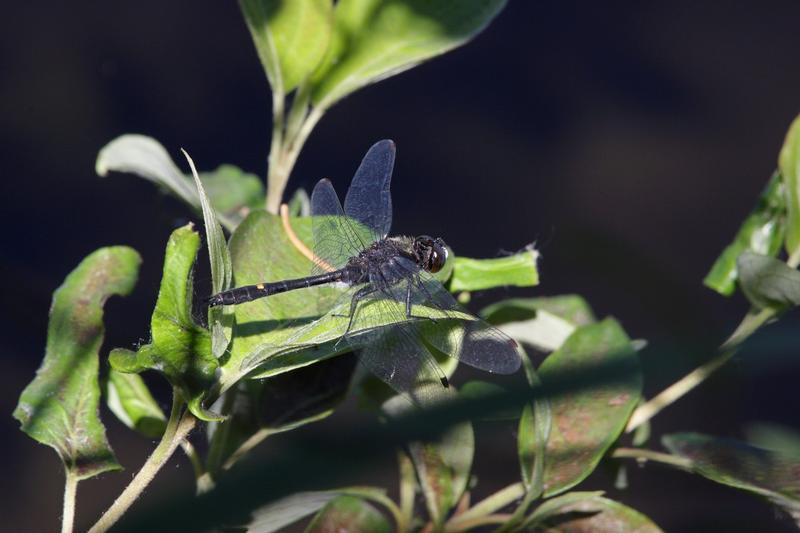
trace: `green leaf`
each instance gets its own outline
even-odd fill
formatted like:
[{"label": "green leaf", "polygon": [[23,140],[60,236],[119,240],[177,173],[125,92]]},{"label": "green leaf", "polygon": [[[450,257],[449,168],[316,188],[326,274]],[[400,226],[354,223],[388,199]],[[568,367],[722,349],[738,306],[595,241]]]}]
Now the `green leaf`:
[{"label": "green leaf", "polygon": [[573,492],[548,500],[538,507],[523,526],[532,530],[546,530],[550,532],[560,532],[635,531],[639,533],[652,533],[661,532],[660,528],[645,515],[621,503],[602,497],[602,492]]},{"label": "green leaf", "polygon": [[491,305],[482,310],[480,314],[488,321],[497,326],[512,338],[546,352],[557,350],[578,326],[593,323],[595,319],[591,309],[582,297],[575,295],[564,295],[551,297],[506,299]]},{"label": "green leaf", "polygon": [[200,238],[189,224],[174,231],[168,241],[162,279],[156,304],[151,320],[151,343],[141,347],[135,352],[117,349],[110,354],[111,366],[121,372],[140,372],[146,369],[154,369],[163,374],[173,386],[180,390],[193,414],[203,420],[214,420],[216,416],[204,410],[202,402],[214,382],[218,362],[211,352],[211,339],[208,331],[194,323],[192,316],[192,295],[193,291],[192,276],[194,261],[200,245]]},{"label": "green leaf", "polygon": [[564,375],[573,375],[579,380],[581,373],[596,371],[597,365],[613,364],[623,371],[629,369],[617,379],[551,398],[553,422],[545,457],[545,496],[552,496],[573,487],[589,475],[609,448],[621,433],[632,411],[640,399],[642,383],[638,359],[627,335],[614,319],[609,318],[600,322],[579,327],[557,351],[548,356],[539,369],[539,376],[546,385],[549,379],[564,379]]},{"label": "green leaf", "polygon": [[663,436],[662,442],[671,453],[691,461],[691,470],[713,481],[764,496],[783,508],[800,522],[800,459],[795,455],[785,455],[777,452],[755,447],[736,440],[719,438],[697,433],[681,433]]},{"label": "green leaf", "polygon": [[733,293],[738,276],[736,260],[744,251],[775,257],[780,250],[784,239],[785,229],[784,219],[786,212],[784,193],[780,175],[777,171],[772,176],[755,207],[742,224],[732,243],[726,247],[704,279],[704,285],[727,297]]},{"label": "green leaf", "polygon": [[392,528],[385,516],[364,500],[357,497],[344,495],[339,496],[327,503],[323,509],[319,512],[305,531],[310,533],[337,532],[356,532],[360,531],[367,532],[391,532]]},{"label": "green leaf", "polygon": [[227,225],[230,220],[237,224],[253,209],[262,208],[265,195],[264,185],[260,178],[254,174],[248,173],[236,166],[229,164],[224,164],[211,171],[200,172],[199,176],[210,201],[224,226],[231,231],[236,227]]},{"label": "green leaf", "polygon": [[121,468],[108,444],[98,410],[100,391],[98,380],[98,353],[104,337],[103,306],[110,295],[128,295],[135,284],[141,259],[132,248],[118,246],[99,249],[85,258],[54,293],[51,307],[45,356],[35,378],[23,391],[13,415],[21,424],[21,429],[32,438],[55,449],[63,462],[68,473],[78,479],[85,479],[106,471]]},{"label": "green leaf", "polygon": [[281,95],[291,91],[314,71],[324,57],[331,37],[333,22],[333,8],[331,0],[240,0],[240,5],[261,61],[273,90]]},{"label": "green leaf", "polygon": [[[193,161],[187,153],[183,151],[191,168],[201,205],[203,216],[210,262],[212,282],[212,295],[231,288],[232,274],[231,258],[224,235],[216,216],[214,209],[210,204],[202,183],[198,175]],[[234,314],[232,309],[224,307],[215,307],[208,310],[208,317],[211,333],[212,354],[218,358],[223,356],[232,337]]]},{"label": "green leaf", "polygon": [[[116,138],[100,150],[96,163],[96,174],[105,177],[110,172],[122,172],[135,174],[164,188],[197,211],[201,211],[201,205],[197,190],[192,178],[183,174],[173,161],[164,147],[154,139],[143,135],[127,134]],[[227,230],[233,231],[250,209],[259,205],[263,201],[264,193],[263,186],[258,178],[251,174],[246,174],[236,167],[229,165],[223,165],[213,172],[201,173],[201,179],[206,187],[211,203],[217,211],[220,221]]]},{"label": "green leaf", "polygon": [[449,287],[452,292],[469,291],[475,291],[507,286],[530,287],[538,285],[539,281],[537,266],[538,252],[532,247],[516,254],[498,258],[486,259],[474,259],[462,257],[455,257],[454,268]]},{"label": "green leaf", "polygon": [[166,417],[156,401],[152,396],[143,379],[137,374],[124,373],[111,369],[106,384],[106,401],[109,408],[126,426],[150,438],[156,438],[162,435],[166,427]]},{"label": "green leaf", "polygon": [[[487,397],[496,397],[508,393],[507,389],[494,383],[480,380],[472,380],[463,384],[460,388],[460,392],[459,396],[463,399],[467,399],[477,401]],[[516,420],[519,416],[519,410],[512,407],[479,419],[485,421],[499,421]]]},{"label": "green leaf", "polygon": [[784,192],[786,199],[786,205],[787,213],[785,246],[787,253],[791,254],[795,253],[800,245],[800,115],[791,123],[779,155],[778,166],[780,174],[784,184]]},{"label": "green leaf", "polygon": [[[523,408],[518,427],[518,434],[517,445],[522,477],[527,492],[539,496],[544,489],[544,471],[546,447],[550,435],[552,424],[552,408],[549,398],[537,398]],[[540,385],[541,381],[534,368],[526,352],[520,347],[519,349],[528,383],[532,387]]]},{"label": "green leaf", "polygon": [[[468,422],[453,426],[432,442],[413,442],[408,445],[408,450],[416,471],[431,519],[436,525],[441,525],[450,511],[458,502],[467,486],[474,453],[474,435],[472,424]],[[398,395],[383,404],[382,410],[391,417],[406,413],[411,409],[416,409],[405,396]],[[442,395],[442,401],[451,394]]]},{"label": "green leaf", "polygon": [[363,0],[340,0],[336,5],[333,37],[322,67],[314,74],[313,103],[321,108],[328,108],[335,102],[360,88],[399,73],[467,42],[484,28],[499,12],[505,4],[505,0],[413,0],[401,1]]},{"label": "green leaf", "polygon": [[738,259],[737,263],[742,291],[753,305],[759,308],[772,308],[779,310],[800,305],[800,273],[778,259],[745,251]]}]

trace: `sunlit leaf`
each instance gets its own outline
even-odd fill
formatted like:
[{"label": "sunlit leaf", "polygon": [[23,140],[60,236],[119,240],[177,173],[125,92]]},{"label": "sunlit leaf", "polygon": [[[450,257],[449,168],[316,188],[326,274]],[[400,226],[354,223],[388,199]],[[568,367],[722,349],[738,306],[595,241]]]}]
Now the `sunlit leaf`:
[{"label": "sunlit leaf", "polygon": [[526,527],[536,531],[543,530],[554,533],[563,532],[623,532],[656,533],[662,530],[645,515],[621,503],[602,497],[602,492],[573,492],[547,500],[538,507],[525,523]]},{"label": "sunlit leaf", "polygon": [[162,279],[156,304],[151,320],[151,343],[141,346],[136,352],[118,349],[110,353],[110,362],[116,370],[124,372],[140,372],[146,369],[154,369],[163,374],[183,395],[194,415],[204,420],[214,419],[214,415],[205,411],[202,404],[205,395],[213,383],[218,362],[211,352],[211,339],[208,331],[193,322],[191,305],[193,292],[192,275],[194,261],[200,245],[200,238],[190,224],[174,231],[168,241]]},{"label": "sunlit leaf", "polygon": [[715,437],[697,433],[682,433],[663,436],[663,445],[674,454],[691,461],[691,469],[700,475],[719,483],[765,496],[788,512],[800,523],[800,459],[795,455],[785,455],[778,452],[755,447],[740,441]]},{"label": "sunlit leaf", "polygon": [[290,92],[314,71],[324,56],[330,40],[333,23],[333,9],[332,0],[240,0],[240,5],[261,61],[273,90],[283,94]]},{"label": "sunlit leaf", "polygon": [[[184,151],[185,156],[189,162],[200,202],[205,226],[212,281],[212,294],[216,294],[230,288],[232,280],[232,270],[230,253],[221,227],[219,223],[215,212],[209,201],[193,161],[188,154]],[[212,354],[219,359],[225,352],[232,336],[234,317],[232,308],[220,307],[209,308],[208,313],[211,335]]]},{"label": "sunlit leaf", "polygon": [[54,293],[51,307],[45,356],[35,378],[25,389],[13,414],[20,421],[22,430],[32,438],[55,449],[70,474],[78,479],[88,478],[103,472],[120,468],[106,439],[105,430],[98,413],[100,390],[98,382],[98,353],[104,338],[103,305],[109,296],[129,294],[136,281],[141,260],[138,254],[130,248],[119,246],[99,249],[85,258]]},{"label": "sunlit leaf", "polygon": [[[114,139],[100,150],[96,163],[96,174],[105,177],[110,172],[122,172],[134,174],[155,183],[180,199],[200,213],[201,207],[200,200],[192,177],[184,175],[176,165],[164,147],[153,138],[135,134],[126,134]],[[249,210],[263,202],[264,193],[263,186],[258,178],[230,165],[224,165],[212,172],[204,172],[200,174],[211,202],[218,214],[220,221],[229,231],[233,231]]]},{"label": "sunlit leaf", "polygon": [[786,199],[787,214],[785,248],[790,255],[796,251],[800,245],[800,115],[791,124],[779,155],[778,166],[780,174],[784,184],[784,192]]},{"label": "sunlit leaf", "polygon": [[317,515],[305,531],[311,533],[346,532],[374,532],[379,533],[384,532],[388,533],[392,531],[392,527],[384,515],[368,502],[360,498],[352,496],[340,496],[328,502],[325,506]]},{"label": "sunlit leaf", "polygon": [[615,320],[609,318],[597,323],[579,327],[557,351],[548,356],[539,369],[539,377],[546,385],[550,376],[576,375],[593,369],[602,364],[613,364],[618,367],[621,374],[619,378],[552,398],[551,403],[553,422],[546,449],[544,480],[545,496],[552,496],[573,487],[589,475],[609,448],[621,433],[633,409],[640,399],[642,383],[638,359],[627,335]]},{"label": "sunlit leaf", "polygon": [[531,248],[515,254],[497,258],[485,259],[474,259],[462,257],[456,257],[454,263],[454,269],[449,285],[450,290],[454,292],[467,291],[475,291],[507,286],[530,287],[538,285],[539,281],[537,266],[538,252]]},{"label": "sunlit leaf", "polygon": [[761,308],[773,308],[779,310],[800,305],[800,273],[783,262],[774,258],[745,251],[738,259],[737,263],[742,291],[754,306]]},{"label": "sunlit leaf", "polygon": [[732,243],[725,248],[704,279],[704,285],[726,296],[733,294],[738,276],[736,260],[745,251],[774,257],[780,250],[784,239],[785,227],[785,198],[780,175],[776,171],[769,181],[756,206],[741,225]]},{"label": "sunlit leaf", "polygon": [[467,42],[484,28],[505,5],[505,0],[339,0],[336,6],[333,37],[322,67],[314,75],[313,101],[318,107],[326,108],[357,89],[399,73]]},{"label": "sunlit leaf", "polygon": [[577,295],[563,295],[550,297],[506,299],[491,305],[482,310],[480,314],[491,323],[497,326],[512,338],[546,352],[558,349],[577,327],[594,322],[595,318],[590,307],[583,298]]},{"label": "sunlit leaf", "polygon": [[110,369],[106,385],[106,402],[110,410],[128,427],[150,438],[156,438],[162,435],[166,426],[167,418],[151,394],[144,381],[138,374],[124,373]]}]

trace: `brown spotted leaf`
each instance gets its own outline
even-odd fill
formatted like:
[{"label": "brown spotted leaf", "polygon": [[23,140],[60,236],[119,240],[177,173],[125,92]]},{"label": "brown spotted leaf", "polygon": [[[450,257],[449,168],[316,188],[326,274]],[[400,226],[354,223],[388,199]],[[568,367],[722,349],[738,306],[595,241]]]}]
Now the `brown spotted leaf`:
[{"label": "brown spotted leaf", "polygon": [[587,374],[594,377],[602,369],[603,377],[583,387],[567,387],[568,392],[551,398],[552,426],[545,453],[544,487],[546,496],[552,496],[573,487],[588,476],[621,433],[634,407],[640,399],[642,383],[638,359],[627,335],[614,319],[609,319],[577,328],[559,349],[548,356],[539,369],[539,376],[544,384],[587,380]]},{"label": "brown spotted leaf", "polygon": [[85,479],[106,471],[120,468],[105,436],[105,429],[99,417],[98,408],[100,393],[98,378],[99,363],[98,354],[104,337],[103,306],[110,295],[126,295],[131,291],[137,279],[140,257],[132,248],[118,246],[99,249],[84,259],[55,292],[51,306],[45,357],[35,379],[24,389],[13,416],[20,421],[22,430],[32,438],[55,449],[69,473],[78,479]]}]

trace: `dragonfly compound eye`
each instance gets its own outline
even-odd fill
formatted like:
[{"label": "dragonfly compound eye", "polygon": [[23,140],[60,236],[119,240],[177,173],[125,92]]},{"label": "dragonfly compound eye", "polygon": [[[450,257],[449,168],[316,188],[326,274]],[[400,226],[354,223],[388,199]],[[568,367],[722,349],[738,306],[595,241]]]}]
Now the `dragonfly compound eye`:
[{"label": "dragonfly compound eye", "polygon": [[429,244],[430,248],[430,254],[428,264],[428,270],[432,273],[439,272],[444,266],[447,260],[448,256],[447,248],[446,247],[441,239],[435,239]]}]

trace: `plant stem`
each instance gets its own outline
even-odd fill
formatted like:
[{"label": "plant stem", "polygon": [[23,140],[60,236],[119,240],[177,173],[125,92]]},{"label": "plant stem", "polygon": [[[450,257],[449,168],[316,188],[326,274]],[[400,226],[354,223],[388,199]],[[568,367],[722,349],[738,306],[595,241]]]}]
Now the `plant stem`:
[{"label": "plant stem", "polygon": [[471,523],[475,520],[487,516],[521,498],[525,495],[525,488],[523,484],[519,482],[508,486],[487,497],[464,512],[451,518],[446,525],[445,529],[449,531],[465,529],[462,524],[467,523]]},{"label": "plant stem", "polygon": [[650,400],[639,406],[634,412],[630,419],[626,428],[626,432],[631,432],[654,416],[667,406],[673,403],[692,390],[704,381],[715,371],[722,366],[735,355],[743,342],[759,328],[775,316],[775,309],[763,309],[759,311],[751,311],[747,314],[733,333],[721,346],[716,356],[691,372]]},{"label": "plant stem", "polygon": [[274,103],[274,106],[278,105],[280,109],[280,115],[275,115],[273,129],[273,139],[269,158],[270,164],[267,187],[267,210],[274,214],[278,214],[284,190],[299,154],[311,132],[324,113],[324,108],[314,106],[304,119],[295,136],[291,138],[284,136],[285,119],[283,109],[284,103],[282,97],[280,103]]},{"label": "plant stem", "polygon": [[285,107],[285,97],[282,91],[273,89],[273,124],[270,151],[268,158],[268,165],[266,209],[269,213],[277,214],[288,175],[284,176],[281,169],[284,149]]},{"label": "plant stem", "polygon": [[413,518],[414,504],[417,480],[413,465],[409,457],[402,451],[397,451],[398,458],[399,478],[400,485],[399,488],[400,512],[406,525],[410,524]]},{"label": "plant stem", "polygon": [[459,532],[482,526],[489,525],[506,524],[512,518],[512,514],[493,514],[476,517],[469,520],[460,521],[450,526],[446,526],[445,531],[450,532]]},{"label": "plant stem", "polygon": [[633,448],[618,448],[612,453],[612,457],[619,458],[631,458],[643,461],[653,461],[672,466],[684,469],[691,468],[692,463],[689,459],[678,457],[668,454],[645,449]]},{"label": "plant stem", "polygon": [[66,478],[65,482],[63,506],[62,525],[61,533],[72,533],[74,525],[74,518],[76,499],[76,492],[78,481],[77,476],[70,471],[66,469]]},{"label": "plant stem", "polygon": [[173,401],[171,413],[164,433],[158,445],[133,479],[120,495],[89,531],[89,533],[97,533],[106,531],[116,523],[141,494],[160,469],[166,462],[194,426],[196,420],[188,411],[182,415],[183,402],[176,390],[173,395]]}]

